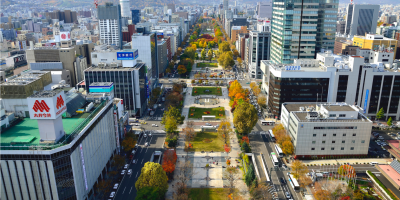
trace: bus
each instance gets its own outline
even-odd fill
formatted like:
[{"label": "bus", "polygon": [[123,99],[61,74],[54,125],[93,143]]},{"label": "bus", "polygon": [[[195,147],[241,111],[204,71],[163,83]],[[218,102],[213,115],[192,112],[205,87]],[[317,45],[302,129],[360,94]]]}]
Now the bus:
[{"label": "bus", "polygon": [[282,149],[280,148],[278,144],[275,144],[275,148],[276,152],[280,158],[282,158],[284,154],[283,153]]},{"label": "bus", "polygon": [[293,176],[294,175],[290,174],[288,175],[288,179],[290,183],[290,184],[295,191],[300,189],[300,187],[297,181]]},{"label": "bus", "polygon": [[273,121],[269,121],[261,120],[261,125],[266,126],[271,126],[275,125],[275,122]]},{"label": "bus", "polygon": [[270,156],[272,162],[274,166],[275,167],[279,167],[279,162],[277,157],[275,153],[273,151]]},{"label": "bus", "polygon": [[276,140],[272,130],[270,128],[269,132],[269,136],[272,142],[275,142]]}]

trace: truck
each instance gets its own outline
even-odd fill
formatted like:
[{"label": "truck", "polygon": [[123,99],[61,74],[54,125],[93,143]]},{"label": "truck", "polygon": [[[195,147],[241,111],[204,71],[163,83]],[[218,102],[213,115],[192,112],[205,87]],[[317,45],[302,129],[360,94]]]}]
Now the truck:
[{"label": "truck", "polygon": [[160,151],[154,151],[151,157],[150,162],[160,163],[162,155],[162,152]]}]

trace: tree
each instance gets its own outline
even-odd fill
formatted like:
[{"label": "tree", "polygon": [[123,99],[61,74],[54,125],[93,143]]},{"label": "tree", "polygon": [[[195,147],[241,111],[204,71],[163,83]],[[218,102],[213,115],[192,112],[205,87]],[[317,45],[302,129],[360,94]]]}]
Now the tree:
[{"label": "tree", "polygon": [[260,105],[262,107],[266,107],[266,96],[264,95],[260,95],[259,97],[258,95],[257,101],[258,105]]},{"label": "tree", "polygon": [[233,193],[235,187],[234,185],[236,181],[239,177],[238,169],[235,167],[227,167],[223,174],[223,178],[227,180],[229,185],[228,184],[228,188],[230,188],[230,193]]},{"label": "tree", "polygon": [[248,144],[248,143],[245,142],[243,143],[241,148],[242,152],[247,153],[251,152],[250,151],[250,148]]},{"label": "tree", "polygon": [[113,158],[113,166],[117,168],[118,169],[124,166],[125,164],[125,158],[123,156],[119,155],[115,155]]},{"label": "tree", "polygon": [[176,163],[177,157],[176,153],[174,149],[171,149],[164,151],[163,158],[162,167],[165,172],[169,175],[173,172],[174,172]]},{"label": "tree", "polygon": [[213,51],[214,50],[210,49],[207,54],[207,56],[210,62],[211,62],[211,61],[213,57]]},{"label": "tree", "polygon": [[250,84],[250,88],[253,90],[256,86],[256,83],[255,82],[251,82]]},{"label": "tree", "polygon": [[102,192],[103,195],[107,194],[111,191],[112,185],[112,184],[111,180],[101,180],[98,185],[98,188],[100,192]]},{"label": "tree", "polygon": [[238,105],[235,109],[234,113],[234,117],[233,121],[234,125],[240,134],[246,134],[250,132],[256,124],[258,119],[257,112],[254,106],[246,102],[242,102],[244,103]]},{"label": "tree", "polygon": [[239,62],[239,66],[240,68],[242,64],[242,60],[239,56],[237,59],[238,64]]},{"label": "tree", "polygon": [[269,191],[274,188],[273,187],[273,186],[262,183],[263,184],[258,184],[258,186],[252,189],[254,190],[250,191],[251,195],[252,195],[253,199],[260,200],[270,200],[272,199],[272,195]]},{"label": "tree", "polygon": [[299,180],[299,184],[301,188],[305,188],[312,183],[312,182],[311,178],[305,175],[303,175],[297,180]]},{"label": "tree", "polygon": [[201,60],[205,60],[206,56],[206,51],[204,47],[201,52]]},{"label": "tree", "polygon": [[168,178],[165,171],[163,169],[160,164],[152,162],[146,162],[144,166],[145,167],[142,167],[140,175],[138,179],[135,184],[135,186],[138,192],[139,191],[145,187],[156,187],[160,189],[160,193],[164,195],[166,191],[168,188]]},{"label": "tree", "polygon": [[196,173],[193,169],[193,165],[190,161],[186,161],[182,166],[181,164],[178,171],[177,169],[177,175],[175,176],[176,184],[176,191],[174,192],[174,196],[186,196],[183,194],[187,194],[187,185],[192,178]]},{"label": "tree", "polygon": [[166,111],[165,109],[162,119],[161,124],[165,125],[166,123],[166,121],[168,117],[172,117],[172,118],[176,119],[179,124],[182,124],[184,119],[184,116],[182,116],[180,110],[178,108],[170,106]]},{"label": "tree", "polygon": [[124,149],[124,150],[129,152],[130,151],[135,147],[136,141],[131,137],[127,137],[122,141],[121,145]]},{"label": "tree", "polygon": [[239,55],[238,49],[237,51],[236,49],[233,51],[233,55],[236,57],[240,56]]},{"label": "tree", "polygon": [[225,69],[226,69],[234,65],[235,63],[232,56],[232,52],[228,51],[230,52],[225,52],[220,55],[218,59],[218,61],[219,65],[220,65]]},{"label": "tree", "polygon": [[224,52],[231,51],[231,50],[230,46],[228,42],[225,41],[220,44],[219,45],[219,51]]},{"label": "tree", "polygon": [[177,126],[178,124],[176,119],[171,116],[168,116],[166,119],[165,125],[165,129],[167,133],[172,133],[178,128]]},{"label": "tree", "polygon": [[287,140],[283,142],[282,145],[282,150],[284,154],[288,155],[292,155],[294,150],[294,149],[293,145],[291,141],[287,141]]},{"label": "tree", "polygon": [[186,126],[188,127],[184,128],[183,128],[182,132],[183,132],[186,145],[191,146],[189,145],[191,141],[195,138],[196,134],[196,132],[195,132],[193,127]]},{"label": "tree", "polygon": [[218,128],[217,129],[218,134],[223,142],[226,144],[228,143],[230,133],[234,130],[231,129],[231,125],[228,119],[222,119],[220,123]]},{"label": "tree", "polygon": [[245,182],[248,187],[250,187],[250,186],[255,178],[255,176],[253,164],[250,164],[248,167],[247,171],[245,175]]},{"label": "tree", "polygon": [[306,165],[301,161],[299,160],[294,160],[296,161],[292,162],[292,169],[291,173],[295,179],[299,179],[299,177],[304,176],[307,172],[308,174],[308,169]]},{"label": "tree", "polygon": [[179,65],[177,68],[178,73],[181,74],[185,74],[187,72],[187,68],[183,65]]},{"label": "tree", "polygon": [[261,89],[258,87],[254,87],[253,90],[253,92],[255,96],[259,96],[260,92],[261,94]]},{"label": "tree", "polygon": [[346,165],[341,165],[338,169],[338,174],[339,174],[348,178],[354,178],[356,176],[356,172],[354,168],[350,165],[344,164]]},{"label": "tree", "polygon": [[390,126],[392,125],[392,118],[390,116],[387,122],[387,125]]},{"label": "tree", "polygon": [[159,200],[164,198],[164,194],[163,193],[160,189],[161,188],[155,187],[143,187],[143,188],[137,191],[137,195],[135,199],[136,200]]},{"label": "tree", "polygon": [[314,195],[315,199],[318,200],[329,200],[330,194],[328,190],[324,190],[318,182],[315,183]]},{"label": "tree", "polygon": [[378,120],[383,118],[384,116],[384,111],[382,107],[376,115],[376,117]]}]

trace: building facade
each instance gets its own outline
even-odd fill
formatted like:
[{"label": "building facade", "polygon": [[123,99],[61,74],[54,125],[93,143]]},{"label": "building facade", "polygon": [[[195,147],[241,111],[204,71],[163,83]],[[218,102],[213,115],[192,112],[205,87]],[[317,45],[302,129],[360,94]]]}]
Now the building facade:
[{"label": "building facade", "polygon": [[349,35],[363,35],[368,34],[375,33],[377,26],[378,18],[380,7],[379,5],[375,5],[353,4],[348,4],[347,9],[346,20],[345,33]]},{"label": "building facade", "polygon": [[256,7],[257,17],[260,18],[265,18],[272,19],[272,1],[268,2],[257,2],[257,9]]},{"label": "building facade", "polygon": [[271,58],[275,63],[289,64],[293,62],[294,59],[311,59],[315,58],[317,52],[324,50],[333,50],[335,37],[338,6],[339,0],[328,1],[310,0],[312,1],[300,0],[293,1],[287,0],[279,0],[274,2],[273,7]]},{"label": "building facade", "polygon": [[100,40],[101,44],[114,45],[122,49],[122,29],[121,10],[120,5],[115,5],[115,6],[111,3],[105,3],[107,4],[98,6],[98,11],[97,9],[98,14],[99,24],[99,30]]},{"label": "building facade", "polygon": [[386,48],[390,48],[394,51],[395,55],[396,55],[398,44],[396,40],[394,39],[387,38],[381,35],[369,34],[365,34],[365,36],[354,36],[353,41],[353,45],[358,46],[365,49],[378,50],[383,46]]},{"label": "building facade", "polygon": [[249,77],[253,79],[261,79],[262,77],[262,72],[260,68],[260,61],[263,60],[269,60],[270,58],[271,36],[271,32],[250,31],[249,36],[249,58],[248,69]]}]

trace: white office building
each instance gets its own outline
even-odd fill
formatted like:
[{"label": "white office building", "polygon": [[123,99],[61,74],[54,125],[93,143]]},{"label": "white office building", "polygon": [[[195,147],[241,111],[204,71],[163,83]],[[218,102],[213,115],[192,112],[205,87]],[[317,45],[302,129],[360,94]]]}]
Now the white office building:
[{"label": "white office building", "polygon": [[282,123],[290,136],[294,145],[294,151],[295,157],[299,159],[326,158],[339,158],[343,156],[367,156],[371,132],[373,122],[363,115],[359,107],[342,103],[317,103],[284,103],[282,106],[282,113],[281,115]]},{"label": "white office building", "polygon": [[122,49],[122,30],[121,14],[120,5],[113,6],[113,4],[111,3],[105,3],[107,4],[98,6],[99,31],[100,39],[100,44],[114,45]]},{"label": "white office building", "polygon": [[128,0],[120,0],[121,12],[121,17],[130,18],[131,18],[130,3],[130,1]]},{"label": "white office building", "polygon": [[349,35],[364,35],[367,33],[375,33],[376,31],[379,14],[380,7],[379,5],[357,4],[348,4],[347,9],[346,18],[345,33]]}]

